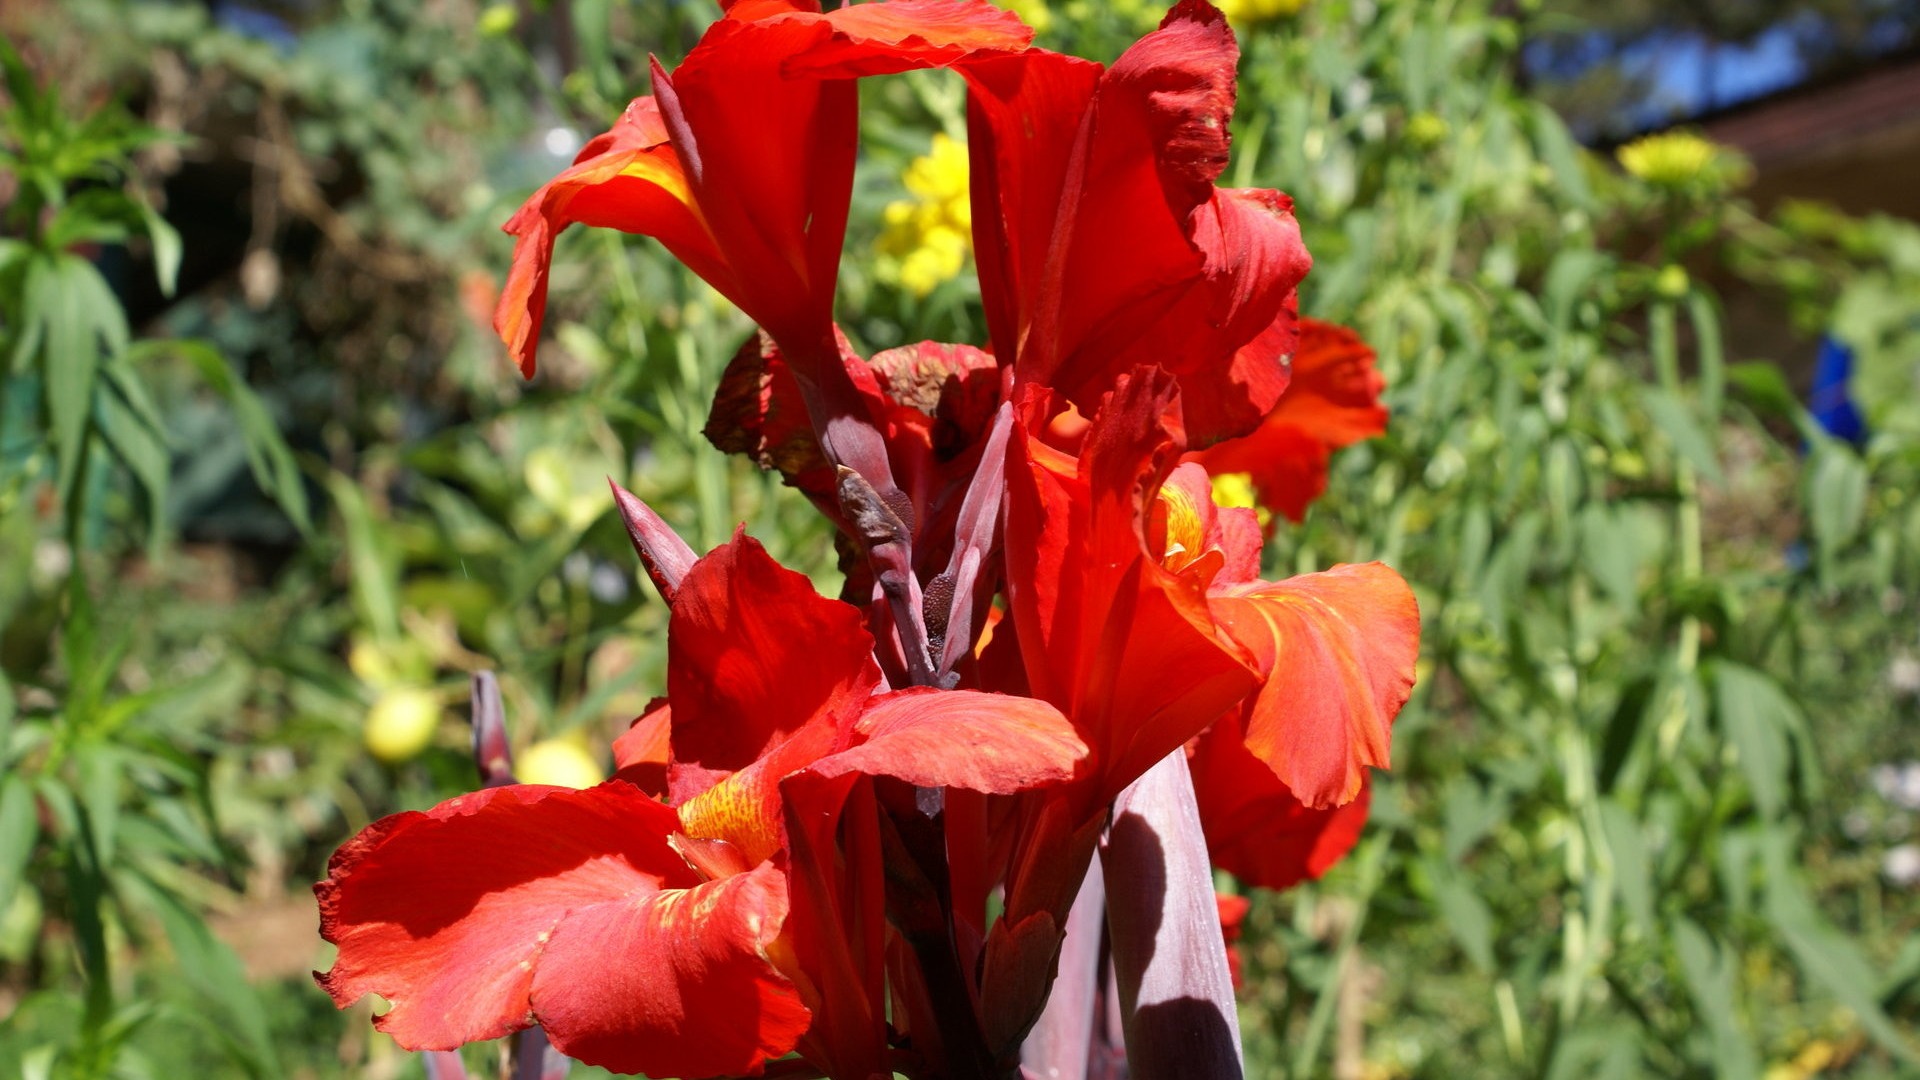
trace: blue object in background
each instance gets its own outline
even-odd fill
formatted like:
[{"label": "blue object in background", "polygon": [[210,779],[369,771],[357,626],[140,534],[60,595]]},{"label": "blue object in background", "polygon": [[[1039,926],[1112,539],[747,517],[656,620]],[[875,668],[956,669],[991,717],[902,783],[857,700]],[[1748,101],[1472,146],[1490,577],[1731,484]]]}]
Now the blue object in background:
[{"label": "blue object in background", "polygon": [[1854,364],[1853,350],[1830,335],[1823,335],[1819,346],[1808,408],[1817,422],[1832,436],[1857,444],[1866,438],[1866,427],[1858,408],[1851,395],[1850,381]]}]

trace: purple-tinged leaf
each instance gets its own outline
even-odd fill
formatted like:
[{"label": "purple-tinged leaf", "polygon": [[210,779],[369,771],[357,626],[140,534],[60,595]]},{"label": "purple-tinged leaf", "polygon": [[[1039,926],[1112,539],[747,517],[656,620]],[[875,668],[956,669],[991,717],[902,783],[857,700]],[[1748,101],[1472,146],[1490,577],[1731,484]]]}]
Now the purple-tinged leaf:
[{"label": "purple-tinged leaf", "polygon": [[1005,455],[1012,422],[1012,406],[1001,404],[974,475],[962,503],[955,525],[955,544],[947,569],[940,577],[951,584],[949,607],[944,619],[940,655],[936,657],[938,678],[947,678],[959,660],[971,652],[974,642],[972,619],[981,597],[975,595],[982,589],[992,590],[996,583],[992,575],[981,573],[993,549],[1005,487]]},{"label": "purple-tinged leaf", "polygon": [[1108,896],[1108,926],[1125,1030],[1129,1071],[1136,1080],[1202,1077],[1238,1080],[1243,1074],[1235,1001],[1207,851],[1184,750],[1175,750],[1123,791],[1115,802],[1112,823],[1100,848]]},{"label": "purple-tinged leaf", "polygon": [[912,517],[910,501],[895,487],[889,486],[884,493],[856,469],[843,465],[837,467],[839,503],[857,541],[865,547],[877,585],[886,598],[892,611],[903,659],[913,686],[939,686],[935,678],[919,583],[911,565],[912,524],[901,516]]},{"label": "purple-tinged leaf", "polygon": [[1043,1013],[1021,1046],[1021,1063],[1024,1080],[1086,1080],[1096,1029],[1104,1011],[1106,959],[1102,947],[1105,929],[1106,899],[1103,877],[1089,871],[1069,912],[1055,979]]},{"label": "purple-tinged leaf", "polygon": [[635,550],[663,599],[670,603],[680,581],[698,558],[694,551],[662,518],[635,495],[609,478],[615,502]]},{"label": "purple-tinged leaf", "polygon": [[541,1027],[535,1026],[520,1033],[517,1037],[515,1080],[565,1080],[573,1061],[552,1046]]},{"label": "purple-tinged leaf", "polygon": [[458,1051],[428,1051],[421,1054],[427,1080],[470,1080]]},{"label": "purple-tinged leaf", "polygon": [[472,754],[483,787],[491,788],[516,783],[512,768],[512,754],[506,731],[503,702],[497,681],[492,671],[479,671],[471,676],[471,736]]}]

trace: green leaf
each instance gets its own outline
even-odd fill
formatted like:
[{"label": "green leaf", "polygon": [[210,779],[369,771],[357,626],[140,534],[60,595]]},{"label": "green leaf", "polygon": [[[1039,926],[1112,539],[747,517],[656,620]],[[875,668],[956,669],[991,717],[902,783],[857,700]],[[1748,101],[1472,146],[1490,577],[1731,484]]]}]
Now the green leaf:
[{"label": "green leaf", "polygon": [[58,493],[64,502],[79,468],[98,355],[97,345],[89,338],[80,294],[75,284],[75,257],[63,255],[56,258],[44,273],[29,272],[24,300],[26,310],[40,313],[39,349],[48,425],[58,458]]},{"label": "green leaf", "polygon": [[1483,972],[1491,972],[1495,969],[1492,940],[1493,916],[1487,905],[1464,876],[1445,864],[1430,863],[1434,887],[1434,899],[1447,926],[1472,963]]},{"label": "green leaf", "polygon": [[1718,422],[1721,412],[1724,386],[1727,375],[1720,314],[1718,306],[1710,295],[1696,288],[1687,299],[1689,317],[1694,333],[1698,363],[1698,384],[1702,410],[1710,423]]},{"label": "green leaf", "polygon": [[1731,949],[1723,953],[1706,933],[1685,917],[1677,917],[1670,926],[1684,982],[1709,1029],[1716,1074],[1729,1080],[1750,1080],[1761,1075],[1758,1058],[1734,1011],[1738,983],[1738,956]]},{"label": "green leaf", "polygon": [[175,895],[151,879],[137,879],[174,952],[179,973],[196,993],[205,998],[220,1022],[209,1027],[220,1034],[250,1075],[257,1078],[277,1077],[282,1074],[264,1009],[247,981],[243,967],[233,951],[210,932],[204,921]]},{"label": "green leaf", "polygon": [[1490,792],[1470,777],[1460,776],[1448,782],[1443,799],[1444,831],[1443,851],[1448,862],[1457,864],[1473,846],[1507,818],[1509,800],[1504,792]]},{"label": "green leaf", "polygon": [[182,258],[182,242],[178,231],[150,205],[141,200],[138,204],[152,248],[156,275],[163,295],[171,299],[177,288],[178,274]]},{"label": "green leaf", "polygon": [[1854,540],[1859,534],[1865,516],[1869,478],[1866,466],[1852,450],[1836,440],[1824,438],[1815,442],[1807,470],[1808,481],[1807,502],[1811,528],[1822,557],[1829,558]]},{"label": "green leaf", "polygon": [[1669,684],[1656,679],[1653,674],[1642,674],[1625,684],[1614,707],[1603,737],[1596,779],[1602,792],[1612,791],[1633,750],[1640,740],[1640,734],[1652,705],[1666,699],[1665,690]]},{"label": "green leaf", "polygon": [[1544,101],[1531,102],[1527,118],[1539,156],[1553,173],[1556,189],[1563,194],[1578,208],[1585,208],[1591,205],[1593,198],[1582,163],[1584,152],[1569,135],[1559,114]]},{"label": "green leaf", "polygon": [[1766,914],[1805,973],[1849,1009],[1877,1043],[1910,1065],[1920,1065],[1920,1050],[1887,1015],[1876,993],[1882,983],[1853,940],[1824,919],[1807,893],[1796,868],[1797,847],[1784,830],[1776,830],[1765,837],[1763,850],[1766,868]]},{"label": "green leaf", "polygon": [[1786,804],[1790,758],[1789,729],[1798,723],[1798,709],[1770,679],[1758,672],[1729,662],[1720,662],[1713,667],[1714,703],[1721,728],[1737,752],[1740,767],[1747,780],[1759,812],[1767,819],[1777,819]]},{"label": "green leaf", "polygon": [[175,340],[149,343],[140,355],[164,351],[184,357],[233,411],[242,436],[250,472],[263,491],[273,498],[303,535],[312,535],[311,512],[304,480],[298,462],[267,407],[217,350],[203,342]]},{"label": "green leaf", "polygon": [[333,473],[327,479],[328,490],[344,521],[351,567],[352,591],[360,617],[382,639],[392,641],[400,636],[400,609],[398,599],[399,562],[386,531],[381,528],[359,487],[345,474]]},{"label": "green leaf", "polygon": [[94,420],[96,426],[116,455],[136,477],[148,496],[149,549],[157,554],[163,533],[166,499],[171,473],[171,456],[163,429],[156,429],[130,407],[117,393],[102,393],[96,396]]},{"label": "green leaf", "polygon": [[1632,520],[1613,506],[1598,501],[1589,503],[1580,511],[1579,538],[1581,561],[1590,576],[1621,606],[1631,609],[1638,604],[1640,570],[1646,554],[1640,542],[1640,534]]},{"label": "green leaf", "polygon": [[1654,933],[1654,894],[1650,859],[1641,825],[1631,812],[1612,798],[1601,798],[1599,805],[1600,818],[1607,846],[1612,858],[1615,880],[1623,903],[1631,919],[1647,933]]},{"label": "green leaf", "polygon": [[[10,765],[12,733],[17,711],[17,705],[11,682],[3,669],[0,669],[0,769],[5,769]],[[0,913],[4,913],[4,907],[0,905]],[[4,618],[4,613],[0,613],[0,618]]]},{"label": "green leaf", "polygon": [[22,879],[39,833],[37,810],[31,784],[19,773],[0,774],[0,918],[9,910]]},{"label": "green leaf", "polygon": [[1642,388],[1642,403],[1652,421],[1670,441],[1675,451],[1705,478],[1717,483],[1722,475],[1714,445],[1688,406],[1678,398],[1657,387],[1647,386]]},{"label": "green leaf", "polygon": [[1784,374],[1776,364],[1764,361],[1747,361],[1728,365],[1725,372],[1728,383],[1760,413],[1787,418],[1798,418],[1803,412],[1798,398]]},{"label": "green leaf", "polygon": [[1556,337],[1562,336],[1572,324],[1575,305],[1587,292],[1589,284],[1610,262],[1609,257],[1591,248],[1583,247],[1568,247],[1557,254],[1547,272],[1543,295],[1550,322]]},{"label": "green leaf", "polygon": [[79,793],[84,809],[98,865],[104,868],[113,864],[119,833],[118,827],[121,811],[122,752],[112,744],[90,743],[82,746],[74,753]]}]

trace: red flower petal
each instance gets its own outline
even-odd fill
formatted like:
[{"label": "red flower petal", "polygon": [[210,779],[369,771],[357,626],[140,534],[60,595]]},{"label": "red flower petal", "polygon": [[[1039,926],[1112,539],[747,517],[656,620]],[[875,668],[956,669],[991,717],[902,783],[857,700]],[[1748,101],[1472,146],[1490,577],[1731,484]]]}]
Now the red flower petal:
[{"label": "red flower petal", "polygon": [[1061,200],[1076,140],[1103,69],[1099,63],[1036,49],[1012,57],[978,61],[961,68],[969,83],[968,125],[975,259],[995,354],[1005,363],[1019,356],[1046,277],[1047,259],[1062,212],[1072,207]]},{"label": "red flower petal", "polygon": [[1259,428],[1245,437],[1228,440],[1192,456],[1213,473],[1249,472],[1263,504],[1299,522],[1309,504],[1325,491],[1330,451],[1384,433],[1389,413],[1378,401],[1385,382],[1376,370],[1374,351],[1350,329],[1318,320],[1301,319],[1299,348],[1293,359],[1291,384]]},{"label": "red flower petal", "polygon": [[1034,33],[1014,14],[983,0],[891,0],[887,2],[847,4],[823,16],[834,33],[785,63],[783,72],[787,77],[848,78],[947,66],[974,58],[1026,49]]},{"label": "red flower petal", "polygon": [[871,657],[873,641],[857,608],[819,595],[805,576],[778,565],[755,540],[741,533],[694,564],[673,600],[668,637],[668,686],[672,709],[673,760],[668,774],[673,803],[682,803],[726,775],[752,764],[808,725],[823,725],[828,734],[851,722],[881,676]]},{"label": "red flower petal", "polygon": [[1063,715],[1051,705],[1035,699],[998,694],[914,688],[874,697],[856,725],[859,745],[817,761],[812,770],[828,778],[850,772],[891,776],[923,787],[956,787],[988,794],[1008,794],[1069,778],[1088,750]]},{"label": "red flower petal", "polygon": [[788,1052],[807,1029],[810,1015],[791,985],[765,959],[787,916],[787,887],[780,869],[765,863],[754,870],[683,890],[659,894],[650,902],[605,903],[575,911],[558,925],[538,962],[532,988],[532,1007],[558,1048],[569,1056],[619,1072],[643,1072],[653,1076],[700,1076],[754,1072],[765,1060]]},{"label": "red flower petal", "polygon": [[732,5],[670,76],[655,67],[655,96],[637,100],[614,130],[590,143],[577,165],[538,192],[506,226],[518,239],[514,266],[496,314],[496,326],[525,371],[531,373],[544,310],[553,238],[575,221],[651,235],[774,335],[805,370],[820,366],[820,379],[837,381],[831,324],[833,296],[850,195],[857,140],[855,76],[946,65],[974,56],[1021,49],[1031,34],[1014,16],[979,1],[913,0],[853,5],[822,16],[813,4],[753,0]]},{"label": "red flower petal", "polygon": [[1205,598],[1205,579],[1164,569],[1147,539],[1147,513],[1181,447],[1177,392],[1162,374],[1137,373],[1123,381],[1095,416],[1078,460],[1050,449],[1021,424],[1010,449],[1005,553],[1009,609],[1033,694],[1059,706],[1091,749],[1099,794],[1108,799],[1163,756],[1179,747],[1254,687],[1249,657],[1217,631]]},{"label": "red flower petal", "polygon": [[1274,583],[1258,582],[1216,590],[1211,597],[1213,612],[1229,635],[1254,654],[1267,679],[1248,709],[1246,744],[1306,806],[1325,809],[1348,802],[1358,796],[1367,768],[1388,766],[1390,724],[1410,694],[1418,651],[1419,617],[1414,595],[1397,573],[1379,563],[1343,566]]},{"label": "red flower petal", "polygon": [[1263,761],[1253,755],[1244,742],[1244,730],[1237,712],[1221,720],[1191,745],[1189,761],[1211,861],[1248,885],[1278,890],[1321,876],[1356,844],[1368,815],[1370,785],[1364,782],[1356,798],[1341,807],[1315,810],[1304,806]]},{"label": "red flower petal", "polygon": [[653,797],[664,798],[667,790],[667,770],[670,754],[671,711],[665,699],[657,699],[649,703],[647,711],[633,721],[628,730],[614,739],[613,748],[617,778],[633,784]]},{"label": "red flower petal", "polygon": [[1126,370],[1155,363],[1181,379],[1188,431],[1200,444],[1250,430],[1286,386],[1282,350],[1263,340],[1310,264],[1285,197],[1274,192],[1220,191],[1212,185],[1226,161],[1237,47],[1222,15],[1202,1],[1187,0],[1104,73],[1035,50],[1015,58],[970,64],[976,240],[985,303],[998,355],[1012,359],[1021,380],[1054,387],[1086,413]]},{"label": "red flower petal", "polygon": [[327,880],[317,886],[323,937],[340,947],[334,967],[317,981],[343,1007],[367,993],[381,994],[394,1006],[375,1023],[409,1049],[451,1049],[541,1023],[562,1051],[595,1064],[665,1076],[747,1072],[794,1046],[809,1018],[790,984],[763,955],[786,916],[785,896],[777,872],[704,884],[666,842],[678,825],[674,812],[617,780],[584,791],[516,785],[460,796],[428,811],[396,814],[366,829],[334,855]]},{"label": "red flower petal", "polygon": [[503,228],[516,239],[513,263],[494,315],[494,326],[525,375],[531,377],[545,311],[553,242],[561,230],[576,222],[654,236],[697,273],[731,297],[738,288],[695,203],[684,164],[669,141],[654,97],[635,99],[611,130],[587,143],[573,165],[534,194]]}]

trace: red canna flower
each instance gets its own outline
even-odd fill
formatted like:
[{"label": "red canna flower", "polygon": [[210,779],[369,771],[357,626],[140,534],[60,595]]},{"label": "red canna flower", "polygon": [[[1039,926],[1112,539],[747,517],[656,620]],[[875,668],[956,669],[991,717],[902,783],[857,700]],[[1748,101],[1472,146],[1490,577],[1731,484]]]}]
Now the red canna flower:
[{"label": "red canna flower", "polygon": [[530,376],[545,309],[549,265],[555,236],[574,221],[650,235],[770,332],[811,377],[835,378],[831,312],[857,149],[855,77],[954,64],[967,58],[1024,49],[1032,34],[1016,17],[979,0],[908,0],[852,5],[821,15],[817,3],[751,0],[732,4],[672,74],[653,66],[654,95],[635,100],[611,131],[587,143],[573,166],[536,193],[505,227],[517,240],[514,263],[494,321],[514,357]]},{"label": "red canna flower", "polygon": [[[886,952],[877,838],[843,860],[834,857],[847,807],[860,801],[868,776],[888,776],[925,786],[1004,794],[1066,778],[1086,751],[1062,716],[1038,701],[968,691],[909,690],[875,694],[880,679],[858,611],[815,595],[805,578],[778,566],[751,539],[739,537],[688,568],[671,601],[668,705],[649,713],[649,734],[628,742],[623,767],[641,765],[660,723],[669,726],[668,806],[622,778],[582,792],[520,784],[498,787],[384,819],[341,848],[319,886],[323,936],[340,947],[335,965],[318,980],[341,1006],[374,992],[393,1004],[375,1023],[409,1049],[445,1049],[540,1024],[562,1053],[616,1070],[664,1075],[748,1074],[794,1048],[832,1075],[863,1076],[883,1066],[888,1044],[879,970]],[[874,831],[855,823],[844,829],[856,838]]]},{"label": "red canna flower", "polygon": [[1379,401],[1385,382],[1375,368],[1375,352],[1350,329],[1313,319],[1300,319],[1299,346],[1292,359],[1290,383],[1278,403],[1254,431],[1187,456],[1214,474],[1247,473],[1261,503],[1297,523],[1302,520],[1308,505],[1325,491],[1331,451],[1384,433],[1389,413]]},{"label": "red canna flower", "polygon": [[[891,0],[821,13],[784,0],[740,0],[670,76],[655,66],[654,89],[508,224],[520,240],[497,326],[530,371],[554,234],[574,220],[652,234],[765,328],[729,365],[707,429],[715,444],[781,471],[852,538],[845,605],[826,601],[742,538],[694,564],[690,552],[647,548],[658,519],[628,524],[671,604],[668,694],[621,739],[613,800],[645,802],[644,859],[592,840],[653,884],[624,887],[605,919],[631,918],[627,898],[735,922],[676,926],[714,976],[763,1020],[729,1041],[708,1038],[683,1008],[704,968],[637,958],[650,983],[566,999],[545,951],[470,958],[414,949],[407,930],[377,916],[329,915],[343,958],[326,982],[340,1000],[387,985],[414,1038],[455,1039],[418,1003],[522,958],[536,983],[463,1005],[489,1030],[542,1021],[559,1044],[653,1071],[750,1071],[790,1049],[832,1076],[888,1075],[903,1045],[937,1069],[1005,1069],[1045,1000],[1067,914],[1117,795],[1185,746],[1202,793],[1184,795],[1189,876],[1204,880],[1203,826],[1220,862],[1258,884],[1319,874],[1350,846],[1365,816],[1367,770],[1387,765],[1390,723],[1410,692],[1419,616],[1407,585],[1378,563],[1270,582],[1258,580],[1262,531],[1252,512],[1215,507],[1206,468],[1252,472],[1265,500],[1294,515],[1324,486],[1326,454],[1383,423],[1370,353],[1342,330],[1295,319],[1293,298],[1309,263],[1285,194],[1215,188],[1227,158],[1237,47],[1222,15],[1202,0],[1185,0],[1111,67],[1024,47],[1029,34],[1010,15],[965,0]],[[968,81],[976,256],[993,349],[922,343],[860,359],[830,321],[854,152],[853,78],[928,66],[954,66]],[[456,913],[447,925],[503,942],[545,917],[553,934],[574,916],[539,905],[568,868],[538,866],[487,901],[488,919],[537,913],[499,934]],[[323,886],[339,903],[383,895],[388,855],[378,824]],[[407,855],[442,867],[450,855],[422,840]],[[988,930],[987,896],[1004,885],[1005,914]],[[729,904],[688,898],[705,888],[734,890]],[[669,1038],[646,1026],[665,1017],[691,1033]]]}]

